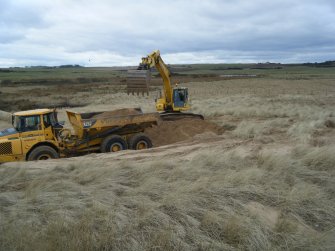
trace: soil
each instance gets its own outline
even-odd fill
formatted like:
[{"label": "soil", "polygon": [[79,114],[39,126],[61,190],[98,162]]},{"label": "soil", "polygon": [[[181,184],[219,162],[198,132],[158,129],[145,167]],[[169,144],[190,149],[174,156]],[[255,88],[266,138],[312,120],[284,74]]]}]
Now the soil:
[{"label": "soil", "polygon": [[121,109],[110,111],[104,112],[96,115],[91,118],[98,119],[106,117],[119,116],[135,115],[143,113],[140,111],[142,110],[131,108],[123,108],[125,109]]},{"label": "soil", "polygon": [[[184,119],[173,121],[158,121],[158,125],[155,125],[146,129],[145,132],[152,141],[153,145],[156,147],[170,144],[191,139],[196,135],[202,134],[210,132],[218,135],[222,133],[222,128],[215,124],[205,120],[186,118],[188,119]],[[120,116],[142,114],[141,110],[132,108],[125,108],[101,113],[94,116],[91,118],[98,119],[105,117]]]},{"label": "soil", "polygon": [[222,128],[215,124],[205,120],[195,119],[182,119],[175,121],[162,121],[156,126],[151,127],[146,129],[145,132],[152,141],[154,146],[156,147],[164,145],[172,144],[174,143],[191,139],[196,135],[210,132],[218,135],[222,133]]}]

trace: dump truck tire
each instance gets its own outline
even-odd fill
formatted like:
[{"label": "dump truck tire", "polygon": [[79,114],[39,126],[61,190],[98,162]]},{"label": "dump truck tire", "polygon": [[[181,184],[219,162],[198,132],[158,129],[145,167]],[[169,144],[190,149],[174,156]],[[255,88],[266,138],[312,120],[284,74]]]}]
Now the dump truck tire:
[{"label": "dump truck tire", "polygon": [[101,144],[100,149],[102,153],[111,152],[115,152],[128,149],[127,148],[127,144],[125,140],[120,136],[116,135],[110,135],[103,140]]},{"label": "dump truck tire", "polygon": [[59,158],[59,155],[56,150],[49,146],[39,146],[32,150],[32,151],[29,155],[27,161],[39,160],[55,159]]},{"label": "dump truck tire", "polygon": [[152,142],[148,136],[143,133],[139,133],[130,137],[129,142],[128,144],[130,149],[137,150],[147,149],[153,147]]}]

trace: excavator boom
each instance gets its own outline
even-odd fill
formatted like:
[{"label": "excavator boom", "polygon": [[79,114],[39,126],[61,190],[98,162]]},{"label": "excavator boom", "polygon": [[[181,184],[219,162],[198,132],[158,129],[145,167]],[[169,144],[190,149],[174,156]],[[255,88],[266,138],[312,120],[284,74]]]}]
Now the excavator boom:
[{"label": "excavator boom", "polygon": [[160,74],[163,80],[163,87],[165,99],[167,104],[171,104],[172,102],[172,90],[170,76],[170,72],[160,55],[160,51],[156,50],[147,56],[142,58],[142,62],[141,65],[148,68],[149,69],[155,67]]}]

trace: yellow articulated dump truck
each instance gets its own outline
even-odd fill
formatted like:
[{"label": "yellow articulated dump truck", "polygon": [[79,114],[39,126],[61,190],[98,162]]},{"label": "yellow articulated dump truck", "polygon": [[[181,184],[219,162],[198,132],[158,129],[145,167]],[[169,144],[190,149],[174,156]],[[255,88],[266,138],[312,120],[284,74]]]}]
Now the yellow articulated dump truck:
[{"label": "yellow articulated dump truck", "polygon": [[18,112],[13,114],[12,119],[13,127],[0,132],[0,163],[16,161],[44,160],[54,158],[79,156],[84,154],[96,152],[114,152],[127,149],[131,149],[138,150],[152,147],[152,142],[144,133],[145,128],[150,127],[158,122],[159,118],[159,113],[143,113],[140,108],[133,109],[121,109],[108,112],[76,113],[77,112],[66,111],[70,123],[73,128],[65,128],[62,124],[58,122],[56,109],[42,109]]}]

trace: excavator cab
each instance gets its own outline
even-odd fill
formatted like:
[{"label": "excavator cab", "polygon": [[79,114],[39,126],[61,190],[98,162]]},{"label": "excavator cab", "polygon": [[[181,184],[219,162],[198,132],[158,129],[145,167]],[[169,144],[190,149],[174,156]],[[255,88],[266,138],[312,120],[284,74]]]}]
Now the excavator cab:
[{"label": "excavator cab", "polygon": [[188,90],[189,89],[185,88],[178,87],[173,89],[173,102],[174,108],[184,108],[188,106]]}]

